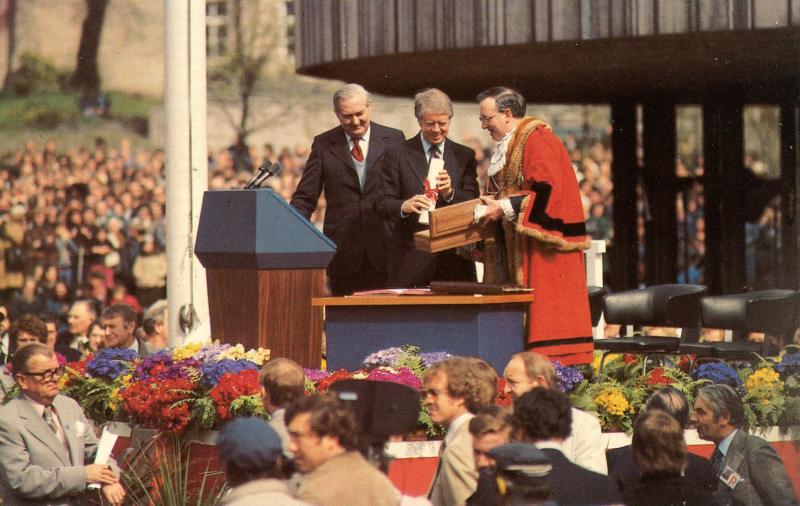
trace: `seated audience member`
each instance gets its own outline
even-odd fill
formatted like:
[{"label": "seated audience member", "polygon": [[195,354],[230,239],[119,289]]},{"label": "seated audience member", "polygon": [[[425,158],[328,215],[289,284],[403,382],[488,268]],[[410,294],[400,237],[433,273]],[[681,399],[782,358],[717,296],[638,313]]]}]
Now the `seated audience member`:
[{"label": "seated audience member", "polygon": [[467,500],[467,505],[475,506],[480,505],[493,505],[498,503],[500,498],[496,478],[496,468],[494,459],[489,456],[489,452],[495,447],[509,443],[511,435],[511,409],[495,405],[491,405],[480,409],[469,422],[469,431],[472,437],[475,465],[479,474],[476,492]]},{"label": "seated audience member", "polygon": [[7,404],[0,408],[0,494],[4,506],[36,504],[88,504],[87,484],[94,482],[100,483],[106,500],[113,505],[121,504],[125,493],[118,480],[118,475],[108,464],[83,464],[93,460],[98,442],[91,424],[84,415],[79,405],[71,398],[60,395],[58,382],[61,374],[54,352],[44,344],[34,343],[20,349],[13,359],[14,377],[21,392]]},{"label": "seated audience member", "polygon": [[95,353],[106,347],[105,344],[105,331],[100,321],[93,321],[89,328],[88,339],[89,339],[87,349],[89,353]]},{"label": "seated audience member", "polygon": [[38,317],[32,314],[24,314],[15,320],[10,332],[10,339],[12,356],[20,349],[28,345],[35,343],[47,344],[47,328],[44,322]]},{"label": "seated audience member", "polygon": [[284,482],[283,468],[282,445],[277,433],[261,418],[249,417],[247,418],[235,418],[224,425],[217,439],[217,449],[220,463],[225,473],[227,484],[232,488],[219,504],[227,506],[246,506],[256,504],[282,505],[290,506],[307,504],[292,497],[288,488]]},{"label": "seated audience member", "polygon": [[497,380],[493,368],[480,359],[461,357],[453,357],[433,364],[427,371],[424,380],[424,403],[428,406],[431,419],[435,422],[447,426],[447,433],[442,445],[439,464],[428,497],[434,505],[454,505],[465,504],[468,498],[476,492],[478,475],[473,454],[473,442],[469,430],[469,422],[478,410],[493,403],[497,394]]},{"label": "seated audience member", "polygon": [[7,307],[4,305],[0,304],[0,365],[4,365],[11,362],[10,338],[8,334],[11,324]]},{"label": "seated audience member", "polygon": [[518,443],[511,443],[498,446],[489,451],[489,457],[496,462],[498,477],[497,481],[502,483],[503,493],[494,504],[513,506],[521,505],[530,506],[557,506],[555,502],[550,499],[552,495],[548,479],[552,466],[546,455],[532,444]]},{"label": "seated audience member", "polygon": [[289,435],[286,427],[285,418],[286,407],[296,400],[304,396],[305,390],[305,375],[302,367],[290,359],[286,358],[275,358],[265,363],[261,370],[260,376],[262,397],[265,410],[270,416],[269,424],[275,431],[283,443],[284,455],[290,458],[294,456],[289,449]]},{"label": "seated audience member", "polygon": [[[639,480],[640,471],[634,457],[631,445],[609,450],[606,455],[608,463],[609,475],[617,484],[623,494],[635,486]],[[665,387],[654,392],[648,399],[643,409],[643,413],[653,409],[659,409],[673,416],[684,429],[688,423],[689,415],[688,402],[684,394],[673,387]],[[688,480],[694,482],[697,486],[710,490],[714,488],[716,480],[713,475],[709,461],[701,457],[688,452],[687,457],[687,466],[684,473]]]},{"label": "seated audience member", "polygon": [[48,312],[43,312],[38,315],[41,320],[45,323],[47,330],[47,339],[46,343],[50,348],[55,350],[60,364],[64,364],[75,361],[80,360],[81,356],[80,352],[67,346],[60,346],[58,343],[58,318],[54,313]]},{"label": "seated audience member", "polygon": [[586,469],[569,461],[561,451],[561,444],[570,435],[572,410],[568,399],[564,393],[553,389],[534,388],[515,400],[513,413],[514,438],[522,442],[533,443],[548,457],[552,466],[548,479],[554,500],[559,504],[579,505],[594,504],[620,504],[622,499],[614,482],[606,476]]},{"label": "seated audience member", "polygon": [[296,493],[298,499],[320,506],[353,506],[398,505],[402,497],[386,476],[369,464],[357,450],[357,422],[352,412],[331,393],[302,397],[288,407],[285,416],[290,439],[290,450],[295,454],[294,463],[296,469],[304,474]]},{"label": "seated audience member", "polygon": [[147,310],[143,317],[142,328],[145,335],[148,352],[151,354],[161,350],[168,346],[167,309],[167,299],[161,299],[152,304]]},{"label": "seated audience member", "polygon": [[762,438],[746,433],[743,428],[745,420],[743,403],[736,391],[728,385],[714,384],[699,388],[691,418],[701,439],[712,441],[716,446],[711,459],[712,469],[718,479],[714,495],[719,504],[776,505],[794,505],[798,504],[782,460],[769,443]]},{"label": "seated audience member", "polygon": [[72,304],[67,315],[67,321],[68,327],[67,331],[59,335],[56,350],[66,355],[60,347],[68,347],[79,351],[83,355],[87,354],[88,336],[89,325],[97,318],[97,310],[93,300],[77,300]]},{"label": "seated audience member", "polygon": [[639,482],[631,488],[627,489],[624,496],[626,504],[630,506],[664,505],[703,506],[715,504],[711,492],[707,489],[700,488],[697,484],[683,475],[687,462],[687,447],[684,439],[683,426],[672,416],[663,410],[651,408],[643,412],[636,420],[632,442],[633,454],[641,475]]},{"label": "seated audience member", "polygon": [[104,343],[106,348],[133,349],[140,358],[146,358],[149,354],[145,342],[136,336],[137,317],[135,312],[130,306],[123,304],[112,304],[103,310],[100,320],[105,334],[105,339]]},{"label": "seated audience member", "polygon": [[[608,472],[604,447],[599,420],[593,415],[573,407],[571,411],[572,423],[572,434],[562,442],[561,448],[565,457],[572,462],[597,473],[604,474]],[[504,371],[505,383],[505,392],[513,399],[517,399],[523,394],[534,388],[539,387],[560,391],[554,366],[546,356],[529,351],[514,354]]]}]

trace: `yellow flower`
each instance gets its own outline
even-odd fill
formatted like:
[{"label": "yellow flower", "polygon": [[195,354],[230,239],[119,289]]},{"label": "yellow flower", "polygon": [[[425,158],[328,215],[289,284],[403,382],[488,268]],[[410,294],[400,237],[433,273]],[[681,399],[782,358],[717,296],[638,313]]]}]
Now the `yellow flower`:
[{"label": "yellow flower", "polygon": [[[592,367],[595,375],[599,375],[599,368],[600,364],[603,354],[602,352],[595,352],[593,356]],[[615,361],[619,361],[623,355],[619,354],[609,354],[606,358],[604,363],[604,367]]]},{"label": "yellow flower", "polygon": [[111,390],[109,396],[109,400],[108,405],[111,410],[116,412],[122,400],[120,394],[119,396],[120,388],[116,387]]},{"label": "yellow flower", "polygon": [[173,359],[177,361],[190,358],[200,351],[203,347],[203,344],[199,342],[195,343],[189,343],[182,346],[173,350]]},{"label": "yellow flower", "polygon": [[270,357],[270,350],[263,348],[258,348],[256,349],[252,349],[246,352],[245,357],[247,360],[252,362],[260,366],[269,361]]},{"label": "yellow flower", "polygon": [[595,397],[595,404],[600,408],[605,409],[609,414],[619,416],[624,416],[629,408],[629,404],[626,398],[618,389],[612,388],[606,388]]},{"label": "yellow flower", "polygon": [[756,371],[747,378],[745,385],[748,391],[752,391],[761,387],[776,387],[781,391],[783,387],[783,384],[777,372],[769,368],[763,368]]},{"label": "yellow flower", "polygon": [[240,343],[230,348],[229,348],[218,355],[217,360],[229,359],[232,360],[240,360],[247,359],[246,353],[242,344]]}]

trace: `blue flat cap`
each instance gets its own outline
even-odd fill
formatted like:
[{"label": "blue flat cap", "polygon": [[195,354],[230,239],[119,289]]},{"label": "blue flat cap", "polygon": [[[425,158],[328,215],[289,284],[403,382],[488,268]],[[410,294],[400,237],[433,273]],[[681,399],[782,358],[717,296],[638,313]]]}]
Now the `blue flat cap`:
[{"label": "blue flat cap", "polygon": [[520,443],[511,443],[498,446],[489,451],[489,455],[496,461],[497,468],[499,472],[505,472],[527,477],[537,477],[546,476],[549,472],[552,466],[547,456],[532,444]]},{"label": "blue flat cap", "polygon": [[235,464],[238,468],[261,469],[270,468],[273,464],[282,454],[282,443],[280,438],[273,428],[268,425],[263,419],[256,417],[243,417],[233,419],[224,425],[217,438],[217,449],[220,460],[224,463]]}]

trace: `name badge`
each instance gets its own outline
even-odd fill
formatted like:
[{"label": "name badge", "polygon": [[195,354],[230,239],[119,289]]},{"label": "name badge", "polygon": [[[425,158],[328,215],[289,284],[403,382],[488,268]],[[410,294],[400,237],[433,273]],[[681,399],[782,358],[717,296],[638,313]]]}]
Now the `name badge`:
[{"label": "name badge", "polygon": [[729,466],[725,466],[725,467],[719,479],[727,486],[731,489],[734,489],[736,486],[742,479],[741,475],[740,475]]}]

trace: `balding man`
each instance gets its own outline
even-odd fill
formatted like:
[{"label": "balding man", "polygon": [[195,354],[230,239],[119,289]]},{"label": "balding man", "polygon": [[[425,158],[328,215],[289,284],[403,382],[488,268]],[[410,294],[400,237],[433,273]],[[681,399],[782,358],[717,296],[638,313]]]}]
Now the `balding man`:
[{"label": "balding man", "polygon": [[[562,450],[565,456],[574,463],[598,473],[607,474],[608,470],[605,454],[605,448],[598,419],[592,415],[578,409],[572,408],[571,434],[561,442]],[[515,400],[527,392],[538,387],[554,390],[559,390],[555,368],[550,360],[546,357],[537,353],[528,351],[514,355],[504,370],[505,384],[505,392]]]},{"label": "balding man", "polygon": [[[414,233],[428,227],[419,223],[420,215],[430,207],[430,198],[434,200],[437,208],[478,198],[475,153],[473,149],[454,142],[447,137],[454,108],[449,97],[441,90],[430,88],[415,95],[414,110],[421,132],[405,142],[404,146],[391,154],[391,159],[384,166],[384,193],[375,203],[376,212],[385,220],[395,222],[392,247],[389,256],[389,285],[397,287],[425,287],[433,280],[476,281],[474,261],[456,255],[456,250],[449,250],[434,254],[418,250],[414,246]],[[444,167],[438,174],[435,182],[425,186],[429,166],[434,159],[442,159]]]},{"label": "balding man", "polygon": [[42,505],[69,505],[87,504],[90,498],[86,493],[88,483],[99,482],[106,500],[111,504],[121,504],[125,493],[119,482],[117,472],[105,464],[85,464],[94,458],[98,441],[89,422],[75,400],[59,394],[59,379],[62,373],[53,350],[41,343],[33,343],[19,350],[13,358],[14,377],[21,393],[0,409],[0,495],[5,506],[37,504]]},{"label": "balding man", "polygon": [[265,410],[270,416],[270,425],[277,433],[283,444],[284,454],[289,457],[293,456],[289,448],[289,436],[285,421],[285,415],[286,407],[299,398],[303,397],[305,390],[305,373],[300,365],[288,358],[276,358],[265,363],[261,370],[260,376],[262,397]]},{"label": "balding man", "polygon": [[68,331],[59,335],[55,349],[66,356],[65,349],[70,348],[77,350],[81,353],[88,353],[89,349],[88,331],[92,323],[97,317],[97,312],[94,302],[90,300],[77,300],[72,304],[67,315]]},{"label": "balding man", "polygon": [[327,268],[332,295],[347,295],[357,291],[384,287],[386,283],[386,254],[389,237],[387,227],[373,210],[374,199],[381,193],[382,183],[381,176],[386,150],[393,145],[399,145],[405,140],[401,131],[371,122],[371,97],[361,85],[347,84],[338,90],[333,97],[334,111],[340,125],[315,137],[310,155],[301,179],[290,203],[307,219],[313,214],[323,190],[327,204],[322,232],[336,243],[337,251]]}]

